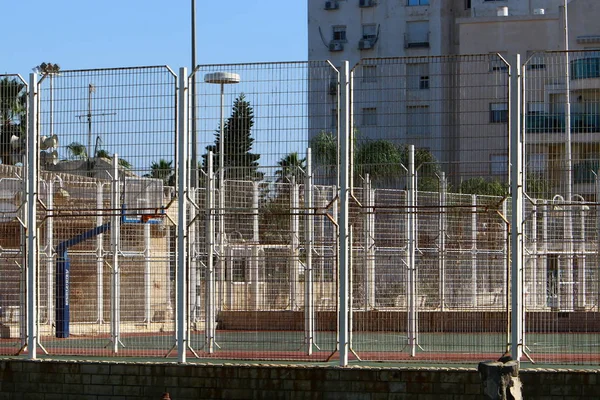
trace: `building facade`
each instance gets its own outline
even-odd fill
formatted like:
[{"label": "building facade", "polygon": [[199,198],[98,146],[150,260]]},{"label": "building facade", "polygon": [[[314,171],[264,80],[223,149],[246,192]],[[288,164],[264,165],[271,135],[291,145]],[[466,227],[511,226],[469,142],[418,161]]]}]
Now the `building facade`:
[{"label": "building facade", "polygon": [[[520,54],[524,79],[523,120],[527,135],[527,164],[531,171],[552,181],[552,192],[570,194],[564,187],[564,170],[572,170],[572,192],[595,197],[588,170],[595,169],[600,152],[595,135],[600,85],[598,81],[596,49],[600,49],[600,29],[595,22],[600,13],[600,4],[592,0],[570,0],[568,7],[568,44],[565,43],[565,14],[562,0],[404,0],[394,1],[372,0],[308,0],[309,60],[330,60],[335,67],[347,59],[353,72],[353,123],[358,139],[385,139],[429,149],[436,157],[455,184],[471,177],[506,180],[509,162],[508,123],[509,116],[508,89],[509,62],[515,54]],[[311,137],[324,125],[335,126],[337,101],[333,84],[315,80],[310,96]],[[566,132],[566,114],[571,114],[570,132]]]}]

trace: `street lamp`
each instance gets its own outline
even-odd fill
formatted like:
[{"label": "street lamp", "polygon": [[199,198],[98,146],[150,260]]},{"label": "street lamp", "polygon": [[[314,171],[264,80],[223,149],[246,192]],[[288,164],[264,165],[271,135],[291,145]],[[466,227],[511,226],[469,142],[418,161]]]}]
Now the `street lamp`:
[{"label": "street lamp", "polygon": [[224,209],[225,200],[224,149],[224,85],[229,84],[236,84],[240,82],[240,77],[237,73],[223,72],[208,73],[204,77],[204,82],[211,84],[220,84],[220,112],[219,145],[219,212],[219,242],[220,264],[221,274],[224,274],[224,262],[225,232]]}]

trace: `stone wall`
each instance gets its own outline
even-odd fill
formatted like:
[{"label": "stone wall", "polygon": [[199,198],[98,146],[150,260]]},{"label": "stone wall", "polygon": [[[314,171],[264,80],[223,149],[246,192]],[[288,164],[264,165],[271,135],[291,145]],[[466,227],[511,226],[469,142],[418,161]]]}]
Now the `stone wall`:
[{"label": "stone wall", "polygon": [[[294,366],[284,365],[226,364],[176,364],[38,361],[16,360],[0,360],[0,400],[38,399],[43,400],[90,400],[161,399],[164,392],[169,392],[172,400],[205,399],[264,399],[383,400],[403,399],[426,400],[473,400],[482,398],[480,380],[476,368],[440,368],[374,367],[353,366],[345,368],[329,365]],[[521,372],[525,399],[597,399],[600,392],[600,381],[597,377],[598,371],[586,370],[525,370]]]}]

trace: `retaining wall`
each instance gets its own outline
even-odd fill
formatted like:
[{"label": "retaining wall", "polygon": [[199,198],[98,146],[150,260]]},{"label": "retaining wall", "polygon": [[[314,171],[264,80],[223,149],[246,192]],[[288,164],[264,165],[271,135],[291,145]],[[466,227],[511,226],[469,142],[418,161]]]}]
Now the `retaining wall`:
[{"label": "retaining wall", "polygon": [[[247,399],[384,400],[406,399],[421,400],[473,400],[482,398],[480,381],[476,368],[441,368],[373,367],[353,366],[345,368],[330,365],[316,366],[229,364],[176,364],[45,361],[17,360],[0,360],[0,400],[38,399],[43,400],[88,400],[161,399],[163,392],[169,392],[172,400],[205,399]],[[521,374],[525,399],[598,399],[600,392],[600,381],[597,370],[523,370]]]}]

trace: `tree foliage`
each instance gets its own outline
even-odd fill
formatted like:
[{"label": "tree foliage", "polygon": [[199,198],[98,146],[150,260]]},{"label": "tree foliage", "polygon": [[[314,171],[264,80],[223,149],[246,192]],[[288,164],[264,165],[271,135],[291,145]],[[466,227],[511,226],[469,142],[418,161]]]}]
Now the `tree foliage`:
[{"label": "tree foliage", "polygon": [[487,180],[482,177],[476,177],[465,180],[459,186],[459,193],[472,194],[483,195],[498,196],[502,197],[508,194],[508,188],[506,184],[496,179],[491,180]]},{"label": "tree foliage", "polygon": [[[353,168],[356,185],[368,175],[373,185],[381,187],[386,186],[405,186],[409,157],[409,146],[402,144],[396,144],[388,140],[380,139],[376,140],[363,140],[354,142],[354,157]],[[415,152],[415,167],[418,171],[418,190],[438,190],[438,175],[441,170],[437,161],[430,151],[418,148]],[[323,131],[311,139],[310,145],[317,164],[328,166],[332,168],[337,168],[337,156],[338,142],[336,137],[333,133]]]},{"label": "tree foliage", "polygon": [[254,124],[254,116],[253,109],[250,104],[246,99],[244,94],[240,94],[234,101],[231,115],[225,122],[223,129],[223,137],[221,137],[221,129],[217,130],[215,136],[215,143],[206,147],[207,153],[202,156],[202,168],[206,171],[207,163],[207,157],[208,151],[212,151],[214,155],[214,165],[215,171],[220,168],[219,159],[220,142],[223,138],[225,179],[245,180],[244,179],[258,180],[262,179],[264,174],[258,171],[260,155],[251,152],[254,141],[251,135],[251,131]]},{"label": "tree foliage", "polygon": [[0,80],[0,159],[3,164],[13,164],[13,159],[21,150],[10,144],[14,135],[20,143],[24,139],[26,131],[27,90],[25,84],[16,78],[11,77],[7,77]]},{"label": "tree foliage", "polygon": [[297,152],[292,152],[281,158],[278,162],[278,166],[280,169],[276,170],[275,174],[277,178],[276,177],[276,182],[282,182],[286,183],[295,180],[296,183],[301,183],[305,173],[306,165],[306,158],[300,158]]},{"label": "tree foliage", "polygon": [[157,162],[152,162],[151,166],[151,172],[144,175],[144,177],[162,180],[165,186],[175,186],[175,177],[174,170],[172,165],[172,161],[168,161],[161,159]]}]

